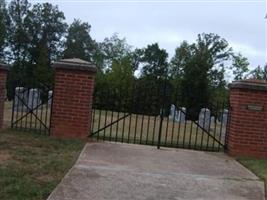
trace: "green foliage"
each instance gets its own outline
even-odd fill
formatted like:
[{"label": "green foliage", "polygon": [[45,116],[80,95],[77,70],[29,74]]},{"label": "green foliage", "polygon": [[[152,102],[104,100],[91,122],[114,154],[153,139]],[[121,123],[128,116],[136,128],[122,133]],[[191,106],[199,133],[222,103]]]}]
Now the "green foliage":
[{"label": "green foliage", "polygon": [[247,58],[242,56],[240,53],[236,55],[233,55],[233,63],[231,69],[233,70],[234,80],[241,80],[245,78],[245,72],[246,74],[249,70],[249,63]]},{"label": "green foliage", "polygon": [[180,100],[182,105],[188,108],[188,114],[191,119],[196,119],[198,115],[200,108],[204,106],[209,105],[212,101],[217,100],[214,91],[218,89],[221,91],[225,90],[224,70],[223,63],[224,61],[228,60],[232,50],[229,48],[226,40],[221,38],[215,34],[204,34],[199,35],[195,43],[189,45],[187,42],[183,42],[180,47],[177,48],[175,55],[171,62],[170,69],[170,75],[172,82],[177,90],[180,90],[177,95],[181,95]]},{"label": "green foliage", "polygon": [[267,62],[263,68],[259,66],[255,69],[250,72],[250,74],[251,78],[259,80],[267,80]]},{"label": "green foliage", "polygon": [[63,39],[67,25],[64,21],[65,19],[63,12],[59,11],[57,6],[48,3],[40,4],[35,4],[31,7],[27,0],[13,0],[9,5],[8,13],[9,17],[8,30],[9,52],[9,60],[12,65],[11,71],[8,78],[8,82],[7,86],[8,90],[8,97],[12,99],[13,95],[14,87],[18,86],[35,87],[46,89],[46,90],[52,87],[53,83],[53,73],[51,67],[51,63],[59,58],[63,43],[62,37]]},{"label": "green foliage", "polygon": [[4,59],[4,50],[6,39],[6,35],[7,37],[6,32],[6,5],[4,0],[0,0],[0,61]]},{"label": "green foliage", "polygon": [[98,55],[96,61],[101,64],[103,65],[99,67],[102,68],[100,69],[106,70],[110,69],[112,64],[113,60],[120,60],[124,58],[129,56],[131,52],[131,46],[126,43],[126,38],[120,39],[117,34],[114,34],[113,36],[109,38],[105,38],[104,41],[98,44],[99,52],[100,55]]},{"label": "green foliage", "polygon": [[168,57],[166,50],[162,49],[161,50],[156,42],[155,44],[149,45],[144,49],[143,50],[143,54],[141,58],[142,66],[143,64],[142,71],[142,76],[144,77],[151,76],[156,79],[163,78],[167,75],[168,65],[167,59]]},{"label": "green foliage", "polygon": [[79,20],[75,19],[73,23],[70,26],[68,30],[67,40],[66,41],[64,53],[64,58],[78,58],[91,62],[95,59],[94,58],[96,51],[96,42],[91,39],[90,32],[91,26],[87,23],[83,23]]}]

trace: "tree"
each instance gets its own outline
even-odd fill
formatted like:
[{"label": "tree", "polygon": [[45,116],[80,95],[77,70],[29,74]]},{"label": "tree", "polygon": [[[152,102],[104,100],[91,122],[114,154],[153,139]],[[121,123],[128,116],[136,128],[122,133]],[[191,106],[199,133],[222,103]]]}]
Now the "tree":
[{"label": "tree", "polygon": [[187,41],[183,41],[180,45],[180,46],[175,49],[175,54],[171,60],[169,66],[169,75],[171,83],[173,89],[172,96],[172,101],[175,102],[176,102],[181,95],[181,83],[183,78],[184,72],[184,68],[191,58],[191,47],[188,43]]},{"label": "tree", "polygon": [[8,60],[14,63],[14,65],[21,69],[19,70],[23,70],[23,65],[28,59],[28,55],[27,48],[30,42],[27,32],[25,24],[25,19],[28,13],[30,6],[30,5],[27,0],[15,0],[11,1],[8,8],[8,12],[9,20],[7,28],[8,42],[9,50],[9,56],[10,56]]},{"label": "tree", "polygon": [[104,70],[110,69],[110,68],[112,64],[113,60],[120,60],[125,57],[128,57],[131,53],[131,46],[127,44],[126,40],[125,38],[121,39],[117,36],[119,35],[115,33],[112,37],[108,38],[105,38],[104,41],[98,44],[99,51],[100,51],[96,61],[101,64],[100,68]]},{"label": "tree", "polygon": [[[182,95],[181,100],[183,105],[188,108],[187,112],[190,119],[196,119],[199,111],[201,107],[206,106],[210,104],[212,99],[212,90],[214,85],[218,85],[215,81],[219,80],[213,77],[219,76],[223,76],[223,73],[218,70],[218,66],[228,59],[231,54],[232,49],[228,47],[228,44],[226,40],[215,34],[204,34],[199,34],[196,43],[192,44],[188,47],[188,52],[189,58],[186,62],[184,68],[183,77],[181,83],[181,90]],[[224,77],[220,77],[220,81],[224,81]]]},{"label": "tree", "polygon": [[66,45],[65,43],[66,48],[64,51],[64,57],[67,58],[74,58],[74,57],[83,59],[84,60],[91,62],[95,59],[94,58],[96,51],[96,42],[91,39],[90,32],[91,26],[87,23],[83,23],[79,20],[75,19],[73,23],[70,26],[68,30],[67,40],[66,41]]},{"label": "tree", "polygon": [[6,7],[5,2],[4,0],[0,0],[0,61],[3,60],[4,60],[4,49],[6,41],[6,35],[7,37],[6,30]]},{"label": "tree", "polygon": [[250,72],[249,74],[251,77],[251,78],[259,80],[267,80],[267,62],[263,68],[262,68],[259,66],[255,69]]},{"label": "tree", "polygon": [[120,60],[113,60],[112,64],[111,69],[107,74],[107,81],[110,85],[108,87],[112,89],[112,91],[117,91],[117,95],[112,99],[118,101],[118,106],[122,107],[129,110],[132,96],[132,93],[134,85],[134,76],[133,74],[131,61],[129,57],[125,57]]},{"label": "tree", "polygon": [[155,44],[149,45],[144,49],[143,50],[143,54],[141,60],[143,66],[142,71],[142,76],[147,77],[145,76],[150,76],[156,79],[163,78],[165,78],[167,75],[168,67],[168,63],[167,61],[168,55],[166,51],[167,50],[162,49],[161,50],[156,42]]},{"label": "tree", "polygon": [[249,70],[249,63],[247,58],[242,56],[240,53],[236,55],[233,55],[233,61],[231,69],[233,70],[234,80],[241,80],[245,78],[245,72],[246,74]]},{"label": "tree", "polygon": [[13,97],[13,91],[15,86],[37,87],[45,89],[51,88],[53,79],[52,74],[51,63],[58,59],[62,51],[63,38],[67,25],[64,21],[65,19],[63,12],[59,11],[57,6],[48,3],[40,4],[35,4],[31,7],[27,0],[13,0],[9,5],[8,13],[9,17],[8,36],[10,55],[10,62],[12,63],[12,67],[10,75],[8,79],[9,91],[9,98]]}]

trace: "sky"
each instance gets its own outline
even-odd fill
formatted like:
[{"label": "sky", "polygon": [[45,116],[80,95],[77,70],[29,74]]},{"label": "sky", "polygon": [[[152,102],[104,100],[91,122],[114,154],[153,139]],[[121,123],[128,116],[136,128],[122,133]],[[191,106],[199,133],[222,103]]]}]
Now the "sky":
[{"label": "sky", "polygon": [[[128,43],[134,47],[139,47],[141,48],[153,43],[158,42],[160,47],[166,49],[170,58],[174,55],[175,49],[184,39],[190,42],[195,42],[198,33],[215,33],[226,39],[235,52],[239,52],[249,59],[251,70],[259,65],[263,66],[267,61],[267,17],[267,0],[228,0],[206,1],[187,0],[167,0],[163,1],[157,0],[94,0],[50,0],[49,2],[58,5],[59,9],[64,12],[67,22],[71,23],[75,18],[87,22],[91,25],[91,37],[100,43],[105,37],[109,37],[116,33],[122,38],[125,37]],[[32,3],[37,2],[47,2],[39,0],[28,0]]]}]

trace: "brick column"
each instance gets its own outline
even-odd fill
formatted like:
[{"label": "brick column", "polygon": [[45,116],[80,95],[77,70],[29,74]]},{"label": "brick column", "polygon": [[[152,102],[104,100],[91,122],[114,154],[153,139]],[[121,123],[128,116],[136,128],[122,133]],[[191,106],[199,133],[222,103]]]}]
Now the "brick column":
[{"label": "brick column", "polygon": [[6,89],[6,82],[7,72],[8,70],[6,65],[0,64],[0,129],[4,128],[3,127],[3,123],[4,109],[4,105],[6,94],[5,87]]},{"label": "brick column", "polygon": [[83,139],[87,138],[90,133],[91,118],[92,100],[92,96],[94,87],[94,83],[96,71],[96,67],[88,62],[76,58],[74,59],[64,59],[56,63],[52,66],[55,68],[55,85],[53,95],[51,126],[51,135],[55,137],[66,138],[78,138]]},{"label": "brick column", "polygon": [[251,80],[241,81],[233,82],[230,86],[230,121],[229,128],[227,136],[227,150],[230,155],[237,156],[247,156],[259,158],[267,158],[267,82],[263,81]]}]

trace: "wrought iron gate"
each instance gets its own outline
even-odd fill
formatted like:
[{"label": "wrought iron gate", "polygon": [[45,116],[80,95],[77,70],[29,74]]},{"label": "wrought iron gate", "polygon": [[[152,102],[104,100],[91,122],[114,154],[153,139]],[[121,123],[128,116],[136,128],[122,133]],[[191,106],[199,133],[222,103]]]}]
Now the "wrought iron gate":
[{"label": "wrought iron gate", "polygon": [[[90,136],[100,140],[131,143],[137,144],[154,145],[160,148],[160,146],[211,151],[219,151],[224,149],[225,145],[225,138],[227,131],[227,123],[229,119],[229,115],[226,103],[219,103],[206,105],[202,105],[198,110],[197,119],[193,118],[189,108],[183,108],[178,97],[174,100],[171,99],[171,95],[166,88],[159,88],[153,87],[141,90],[137,87],[135,87],[130,94],[126,95],[123,89],[115,90],[109,87],[104,90],[95,91],[92,115],[92,123]],[[157,93],[154,96],[150,93]]]},{"label": "wrought iron gate", "polygon": [[53,94],[52,90],[47,90],[35,88],[30,88],[32,89],[21,87],[16,87],[15,90],[13,103],[12,108],[11,124],[11,128],[19,130],[28,131],[32,131],[41,133],[45,134],[49,134],[50,130],[50,126],[51,106],[52,102]]}]

